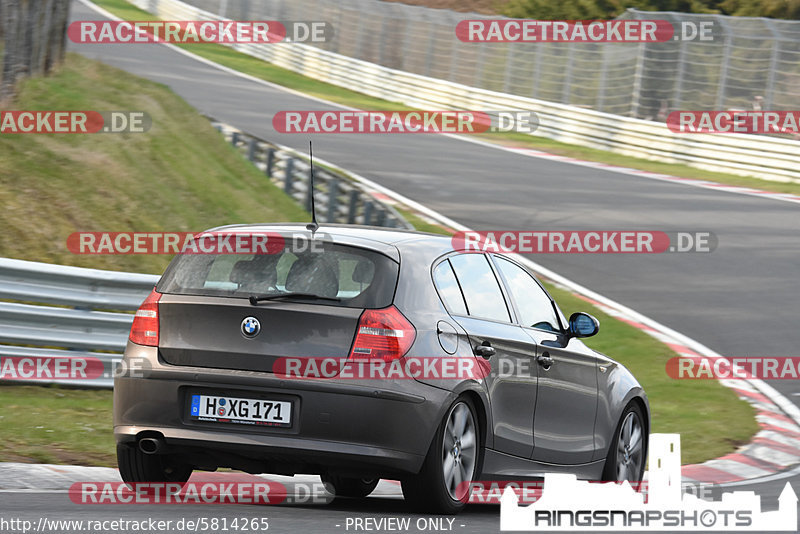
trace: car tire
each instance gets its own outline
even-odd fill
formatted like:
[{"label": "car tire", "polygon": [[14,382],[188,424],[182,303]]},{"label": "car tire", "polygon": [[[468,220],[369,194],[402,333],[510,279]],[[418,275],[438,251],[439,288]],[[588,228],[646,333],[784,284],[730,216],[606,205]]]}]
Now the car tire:
[{"label": "car tire", "polygon": [[184,484],[189,480],[193,470],[192,466],[172,461],[170,456],[145,454],[138,447],[125,444],[117,444],[117,458],[119,470],[122,480],[127,483],[142,483],[165,482]]},{"label": "car tire", "polygon": [[435,434],[419,474],[402,481],[402,489],[404,497],[414,508],[433,513],[453,515],[462,510],[468,503],[469,485],[480,472],[482,458],[481,453],[480,428],[475,408],[470,400],[461,396],[448,409]]},{"label": "car tire", "polygon": [[621,482],[626,480],[632,483],[638,483],[642,481],[644,472],[647,449],[643,411],[636,402],[631,402],[622,413],[609,448],[603,473],[603,481]]},{"label": "car tire", "polygon": [[342,497],[354,499],[359,499],[367,497],[376,487],[380,479],[376,478],[369,479],[353,478],[327,475],[320,477],[327,490],[338,498]]}]

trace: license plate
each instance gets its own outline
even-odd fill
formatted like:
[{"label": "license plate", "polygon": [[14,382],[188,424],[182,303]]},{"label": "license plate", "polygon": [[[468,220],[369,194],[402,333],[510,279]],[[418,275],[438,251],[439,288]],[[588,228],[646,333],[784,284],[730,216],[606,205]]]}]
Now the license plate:
[{"label": "license plate", "polygon": [[281,401],[195,394],[191,395],[190,416],[193,420],[214,422],[287,427],[291,425],[292,404],[288,401]]}]

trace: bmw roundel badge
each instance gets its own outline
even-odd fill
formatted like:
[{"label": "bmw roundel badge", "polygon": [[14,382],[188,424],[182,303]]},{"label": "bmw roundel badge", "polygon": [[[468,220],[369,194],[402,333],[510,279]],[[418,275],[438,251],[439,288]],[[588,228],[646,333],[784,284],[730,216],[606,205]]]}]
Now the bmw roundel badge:
[{"label": "bmw roundel badge", "polygon": [[260,333],[261,327],[260,323],[255,317],[249,316],[244,319],[241,324],[241,331],[243,335],[250,338],[254,337]]}]

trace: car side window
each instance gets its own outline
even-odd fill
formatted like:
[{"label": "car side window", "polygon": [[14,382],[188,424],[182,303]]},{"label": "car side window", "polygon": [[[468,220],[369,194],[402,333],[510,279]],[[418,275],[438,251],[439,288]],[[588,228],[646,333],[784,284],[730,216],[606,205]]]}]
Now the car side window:
[{"label": "car side window", "polygon": [[521,325],[549,331],[559,331],[559,322],[549,297],[529,273],[514,263],[499,256],[495,256],[497,267],[506,281],[519,313]]},{"label": "car side window", "polygon": [[435,269],[433,274],[435,285],[445,305],[452,314],[459,315],[468,315],[465,301],[449,260],[443,260]]},{"label": "car side window", "polygon": [[449,258],[463,293],[469,315],[475,317],[506,322],[510,322],[510,315],[498,281],[490,265],[487,257],[482,254],[462,254]]}]

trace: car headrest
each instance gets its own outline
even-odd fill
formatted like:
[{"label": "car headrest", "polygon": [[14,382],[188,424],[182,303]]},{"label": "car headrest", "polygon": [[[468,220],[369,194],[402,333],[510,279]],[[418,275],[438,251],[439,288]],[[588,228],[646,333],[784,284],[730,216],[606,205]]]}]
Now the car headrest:
[{"label": "car headrest", "polygon": [[363,284],[368,284],[372,282],[374,275],[375,267],[374,263],[368,260],[363,260],[358,263],[352,273],[352,281]]},{"label": "car headrest", "polygon": [[238,284],[240,289],[256,291],[265,291],[269,288],[275,286],[277,282],[277,267],[274,259],[266,256],[260,256],[250,260],[242,260],[235,263],[229,276],[230,281]]},{"label": "car headrest", "polygon": [[335,297],[339,291],[338,273],[334,269],[327,261],[318,255],[305,255],[299,257],[292,265],[288,273],[285,286],[287,291],[294,292],[310,293],[321,296],[330,297]]}]

